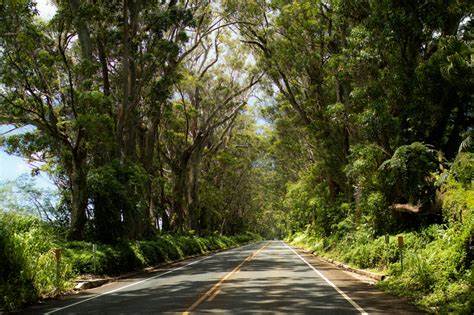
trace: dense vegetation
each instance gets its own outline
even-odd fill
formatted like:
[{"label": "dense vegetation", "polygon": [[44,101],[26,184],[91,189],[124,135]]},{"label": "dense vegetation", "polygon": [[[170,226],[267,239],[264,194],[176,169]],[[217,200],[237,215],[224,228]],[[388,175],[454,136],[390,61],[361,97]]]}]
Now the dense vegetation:
[{"label": "dense vegetation", "polygon": [[[74,0],[58,1],[56,15],[48,23],[37,17],[33,1],[19,0],[0,4],[0,122],[13,130],[0,138],[1,144],[6,151],[41,163],[36,172],[46,172],[59,188],[59,202],[45,206],[35,202],[40,217],[76,241],[97,241],[118,251],[126,243],[132,251],[144,239],[156,239],[161,234],[232,235],[250,231],[269,237],[277,236],[360,267],[386,270],[393,277],[379,285],[390,291],[410,297],[432,312],[473,313],[473,307],[474,174],[472,93],[474,89],[472,5],[470,1],[322,0],[122,1],[95,2]],[[399,251],[394,247],[396,235],[405,236],[406,269],[401,273]],[[8,202],[1,205],[7,209],[22,208]],[[38,199],[33,188],[23,185],[30,195]],[[390,235],[388,250],[385,244],[385,235]]]},{"label": "dense vegetation", "polygon": [[[474,194],[472,189],[467,191],[450,176],[449,183],[441,186],[445,194],[442,208],[444,212],[453,215],[463,215],[462,220],[448,220],[444,223],[427,225],[414,229],[405,230],[389,236],[387,245],[385,235],[377,234],[370,230],[368,223],[358,225],[353,222],[351,218],[341,221],[330,236],[323,237],[309,225],[306,230],[294,233],[287,239],[291,244],[308,249],[318,255],[342,261],[360,268],[367,268],[377,273],[381,272],[389,276],[387,280],[377,283],[379,287],[397,295],[405,296],[430,312],[439,313],[470,314],[474,308],[474,297],[473,293],[474,277],[473,261],[474,257],[473,245],[474,223]],[[405,244],[403,248],[398,248],[398,236],[402,236]]]}]

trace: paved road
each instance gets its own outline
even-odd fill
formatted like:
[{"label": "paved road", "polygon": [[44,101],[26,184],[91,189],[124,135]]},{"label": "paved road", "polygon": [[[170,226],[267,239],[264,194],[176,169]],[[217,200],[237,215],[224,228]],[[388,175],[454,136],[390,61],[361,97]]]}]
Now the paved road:
[{"label": "paved road", "polygon": [[344,272],[311,256],[299,253],[280,241],[264,241],[231,250],[179,263],[153,273],[117,282],[56,301],[51,301],[25,309],[20,313],[31,314],[125,314],[161,313],[186,314],[192,313],[279,314],[414,314],[420,312],[405,302],[385,294]]}]

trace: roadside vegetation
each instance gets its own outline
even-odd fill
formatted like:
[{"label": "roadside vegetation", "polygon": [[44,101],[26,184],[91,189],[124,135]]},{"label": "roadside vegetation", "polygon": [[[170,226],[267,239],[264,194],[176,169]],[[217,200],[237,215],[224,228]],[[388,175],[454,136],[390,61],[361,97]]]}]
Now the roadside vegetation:
[{"label": "roadside vegetation", "polygon": [[[52,297],[73,289],[74,280],[80,276],[91,276],[96,278],[100,276],[116,276],[148,267],[179,260],[191,256],[206,254],[212,251],[224,249],[261,239],[257,235],[250,233],[234,236],[212,236],[200,237],[192,235],[158,235],[145,239],[134,241],[118,241],[113,244],[94,243],[89,241],[66,241],[64,237],[64,231],[42,221],[38,217],[10,212],[0,212],[0,286],[0,309],[8,311],[28,303],[35,302],[40,298]],[[59,248],[61,251],[59,278],[59,283],[57,276],[57,263],[53,250]],[[97,244],[94,262],[93,244]]]},{"label": "roadside vegetation", "polygon": [[[350,265],[357,268],[367,269],[388,276],[385,280],[377,283],[378,287],[395,295],[406,297],[413,303],[431,313],[450,314],[471,314],[474,309],[474,299],[473,292],[474,284],[473,247],[474,221],[473,212],[466,211],[462,222],[450,222],[443,224],[434,224],[412,231],[377,236],[365,229],[363,225],[358,225],[349,220],[337,227],[345,229],[344,233],[337,232],[330,236],[324,238],[314,232],[310,225],[305,231],[294,233],[286,239],[290,244],[311,251],[314,255],[330,258]],[[467,192],[454,189],[447,194],[457,194],[457,200],[448,206],[445,198],[445,209],[453,206],[474,208],[473,189]],[[403,236],[404,242],[403,249],[398,246],[398,236]],[[403,270],[401,256],[403,254]],[[388,236],[388,245],[385,241]]]},{"label": "roadside vegetation", "polygon": [[[378,286],[393,294],[407,297],[413,302],[430,312],[441,313],[470,314],[474,309],[474,298],[473,294],[474,280],[473,248],[474,222],[474,190],[472,186],[472,176],[474,169],[474,161],[471,153],[461,153],[450,168],[440,173],[430,174],[438,179],[436,202],[440,206],[439,213],[443,216],[439,223],[426,224],[421,226],[395,230],[378,230],[374,228],[374,221],[383,226],[391,222],[382,222],[376,216],[377,212],[360,217],[356,209],[346,209],[348,215],[341,221],[334,224],[328,236],[314,228],[318,225],[308,225],[306,229],[291,234],[287,240],[293,245],[307,249],[318,255],[351,264],[356,267],[371,269],[376,272],[381,272],[389,276],[385,281],[379,282]],[[403,237],[404,243],[402,249],[398,245],[398,236]],[[460,176],[460,174],[471,174],[471,177]],[[286,198],[295,198],[293,194]]]}]

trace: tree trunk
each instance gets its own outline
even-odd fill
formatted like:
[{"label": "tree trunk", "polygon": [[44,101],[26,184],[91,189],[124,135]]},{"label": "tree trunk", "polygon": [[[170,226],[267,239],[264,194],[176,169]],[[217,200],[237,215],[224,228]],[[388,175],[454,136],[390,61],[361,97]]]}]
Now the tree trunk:
[{"label": "tree trunk", "polygon": [[72,206],[71,213],[71,222],[69,234],[69,238],[73,240],[82,240],[84,237],[84,231],[86,222],[87,194],[86,188],[87,184],[87,175],[84,169],[84,159],[80,157],[75,157],[74,156],[69,174],[71,185],[71,202]]},{"label": "tree trunk", "polygon": [[199,224],[199,231],[201,235],[205,235],[209,234],[209,226],[208,221],[207,210],[205,207],[201,207],[199,213],[200,213]]},{"label": "tree trunk", "polygon": [[333,204],[335,203],[338,192],[338,188],[337,184],[334,180],[330,178],[328,181],[329,195],[329,199],[332,205]]},{"label": "tree trunk", "polygon": [[83,58],[87,59],[87,60],[91,61],[93,60],[91,39],[89,30],[87,25],[84,21],[83,17],[80,16],[80,11],[81,7],[80,0],[69,0],[69,4],[75,26],[77,30],[78,37]]},{"label": "tree trunk", "polygon": [[189,177],[189,186],[190,191],[188,192],[190,197],[189,202],[190,200],[189,207],[189,212],[191,224],[191,229],[198,231],[200,230],[200,221],[201,217],[199,201],[199,180],[200,166],[200,162],[201,156],[192,159],[192,162],[190,166]]},{"label": "tree trunk", "polygon": [[171,231],[170,222],[168,214],[165,207],[164,209],[163,207],[161,214],[161,219],[162,225],[161,229],[163,232],[167,232]]},{"label": "tree trunk", "polygon": [[177,166],[178,167],[173,168],[174,177],[173,196],[173,202],[171,218],[171,227],[173,231],[179,232],[183,232],[187,226],[186,222],[188,218],[188,185],[189,159],[183,156]]},{"label": "tree trunk", "polygon": [[[155,121],[151,121],[148,125],[145,135],[145,139],[143,149],[142,159],[142,163],[148,175],[152,178],[156,178],[157,173],[154,166],[154,159],[157,128],[156,129],[157,124]],[[152,230],[156,229],[157,225],[157,218],[156,207],[159,202],[155,202],[157,197],[157,185],[151,179],[148,184],[147,191],[148,211],[148,215],[152,229]]]}]

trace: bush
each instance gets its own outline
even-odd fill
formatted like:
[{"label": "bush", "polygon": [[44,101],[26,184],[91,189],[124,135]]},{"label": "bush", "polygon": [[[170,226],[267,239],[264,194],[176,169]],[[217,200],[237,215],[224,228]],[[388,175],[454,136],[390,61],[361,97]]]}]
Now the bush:
[{"label": "bush", "polygon": [[[57,247],[51,230],[46,227],[37,217],[21,215],[10,212],[0,212],[0,309],[12,309],[18,304],[30,302],[35,300],[39,297],[45,295],[52,295],[56,288],[56,268],[55,259],[51,249]],[[65,276],[68,272],[68,265],[63,265],[60,271],[62,280]],[[66,287],[68,283],[61,280],[60,287]]]},{"label": "bush", "polygon": [[392,202],[406,202],[414,204],[420,203],[430,205],[434,202],[435,193],[434,178],[433,174],[438,170],[436,157],[436,153],[430,146],[417,142],[408,145],[400,146],[389,160],[386,160],[380,167],[383,173],[385,183],[384,187],[392,190],[389,200]]},{"label": "bush", "polygon": [[472,183],[474,179],[474,153],[470,152],[460,152],[457,156],[451,168],[451,172],[456,181],[460,183],[464,188],[468,188],[472,187]]},{"label": "bush", "polygon": [[445,219],[450,222],[454,222],[458,221],[461,222],[466,221],[464,217],[467,213],[472,212],[472,209],[474,209],[474,194],[472,189],[469,189],[462,185],[461,183],[454,181],[452,177],[449,177],[447,183],[443,187],[444,192],[443,195],[443,215]]}]

